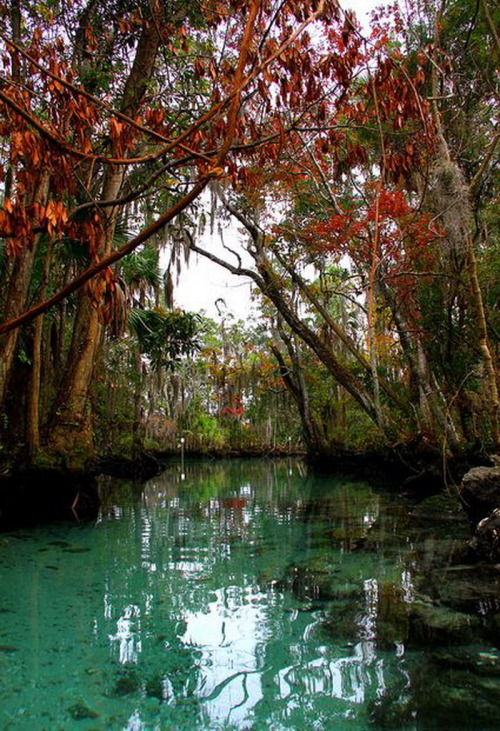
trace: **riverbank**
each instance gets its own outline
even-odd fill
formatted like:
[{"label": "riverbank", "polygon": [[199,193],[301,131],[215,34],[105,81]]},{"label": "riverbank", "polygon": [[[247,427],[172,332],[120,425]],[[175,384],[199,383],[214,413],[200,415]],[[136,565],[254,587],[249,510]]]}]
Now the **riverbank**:
[{"label": "riverbank", "polygon": [[348,474],[377,480],[392,490],[409,495],[418,500],[440,492],[449,484],[458,485],[464,474],[472,467],[492,464],[487,455],[469,451],[445,460],[437,450],[414,444],[362,452],[345,450],[339,450],[325,454],[311,454],[291,449],[190,451],[181,456],[178,451],[141,452],[136,458],[117,454],[100,457],[88,463],[86,469],[76,470],[46,466],[28,467],[24,464],[4,466],[0,480],[0,529],[15,525],[63,519],[78,520],[95,519],[99,508],[98,476],[103,475],[143,482],[161,473],[167,466],[195,460],[302,458],[310,471],[322,474]]}]

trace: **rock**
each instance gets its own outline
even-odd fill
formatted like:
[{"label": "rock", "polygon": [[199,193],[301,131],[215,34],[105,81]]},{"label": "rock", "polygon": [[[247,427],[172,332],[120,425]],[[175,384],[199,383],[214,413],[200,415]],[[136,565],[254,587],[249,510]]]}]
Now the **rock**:
[{"label": "rock", "polygon": [[99,717],[99,713],[91,709],[82,701],[78,701],[67,709],[69,713],[74,720],[94,719]]},{"label": "rock", "polygon": [[411,606],[408,620],[408,646],[414,648],[444,646],[475,641],[480,633],[480,620],[475,616],[452,610],[446,607],[437,605],[430,602],[416,600]]},{"label": "rock", "polygon": [[137,692],[140,688],[140,679],[135,669],[131,668],[128,668],[121,671],[118,675],[111,693],[112,697],[122,697]]},{"label": "rock", "polygon": [[417,713],[414,699],[411,695],[404,691],[399,695],[395,694],[392,690],[378,698],[368,706],[370,725],[378,729],[395,729],[400,730],[408,726],[413,727]]},{"label": "rock", "polygon": [[493,510],[500,507],[500,467],[488,467],[482,466],[473,468],[467,472],[463,478],[459,489],[460,499],[465,510],[470,518],[474,523],[491,514]]},{"label": "rock", "polygon": [[486,646],[459,646],[436,651],[432,655],[432,661],[441,666],[448,671],[451,669],[464,670],[475,675],[496,678],[500,677],[500,654],[497,649]]},{"label": "rock", "polygon": [[[474,563],[466,565],[452,565],[441,570],[433,576],[433,590],[441,604],[455,611],[485,618],[500,613],[500,569],[496,566],[483,563],[479,565]],[[471,551],[469,547],[468,552],[468,561],[471,557]]]},{"label": "rock", "polygon": [[154,456],[146,453],[142,453],[134,459],[130,459],[119,455],[104,457],[97,460],[94,465],[95,474],[102,474],[114,477],[144,481],[152,478],[160,474],[165,468],[161,461]]},{"label": "rock", "polygon": [[488,648],[480,647],[474,648],[450,648],[445,651],[439,650],[431,655],[428,660],[415,665],[411,674],[411,685],[415,699],[419,729],[451,729],[464,731],[498,729],[498,708],[500,700],[500,688],[494,659],[487,659]]},{"label": "rock", "polygon": [[474,537],[470,541],[469,546],[475,557],[479,559],[495,563],[500,563],[500,507],[493,510],[489,516],[483,519],[478,523]]}]

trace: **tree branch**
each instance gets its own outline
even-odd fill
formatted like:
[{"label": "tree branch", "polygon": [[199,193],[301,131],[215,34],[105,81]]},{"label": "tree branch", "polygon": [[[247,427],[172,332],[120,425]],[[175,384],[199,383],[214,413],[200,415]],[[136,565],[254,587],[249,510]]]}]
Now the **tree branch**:
[{"label": "tree branch", "polygon": [[[253,0],[248,15],[241,45],[238,64],[234,77],[233,90],[220,102],[205,113],[176,139],[162,150],[162,154],[172,149],[226,106],[230,104],[227,120],[227,127],[222,144],[212,166],[199,179],[190,191],[127,244],[105,256],[99,261],[90,266],[65,287],[47,300],[37,305],[22,315],[0,325],[0,334],[4,334],[32,320],[72,294],[98,274],[130,253],[142,244],[194,202],[206,187],[209,181],[220,176],[223,171],[222,166],[234,140],[242,92],[246,86],[285,51],[307,26],[323,12],[324,0],[320,0],[317,10],[312,12],[284,42],[261,64],[245,77],[244,70],[247,62],[257,16],[261,0]],[[30,123],[34,121],[28,113],[19,107],[19,113]],[[6,98],[6,103],[16,104],[7,96],[0,92],[0,98]],[[90,158],[78,151],[79,157]],[[59,144],[58,139],[54,136],[54,143]],[[40,124],[42,133],[46,131]]]},{"label": "tree branch", "polygon": [[470,192],[473,196],[477,191],[481,182],[482,177],[486,169],[494,154],[500,139],[500,130],[494,136],[487,148],[486,153],[475,175],[470,184]]}]

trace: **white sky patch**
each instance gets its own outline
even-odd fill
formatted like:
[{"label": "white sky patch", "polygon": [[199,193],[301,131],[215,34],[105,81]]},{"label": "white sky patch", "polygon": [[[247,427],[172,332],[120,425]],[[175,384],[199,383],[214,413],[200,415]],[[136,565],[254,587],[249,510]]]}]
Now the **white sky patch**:
[{"label": "white sky patch", "polygon": [[[192,254],[188,266],[184,266],[174,292],[174,300],[175,304],[187,310],[196,312],[204,310],[209,317],[215,318],[223,314],[232,313],[236,319],[248,320],[252,308],[251,297],[252,284],[249,278],[232,275],[220,266],[198,255]],[[208,231],[203,237],[200,246],[235,265],[238,263],[235,257],[230,255],[223,247],[218,231],[214,231],[213,236]],[[237,225],[232,225],[225,231],[224,240],[227,245],[243,253],[242,248],[242,238]]]},{"label": "white sky patch", "polygon": [[[203,257],[192,255],[189,265],[184,267],[174,293],[175,305],[189,311],[198,312],[204,310],[207,316],[218,319],[231,313],[236,320],[248,321],[254,311],[251,299],[252,283],[248,278],[232,275],[225,269]],[[388,4],[388,0],[351,0],[341,4],[345,10],[353,9],[363,27],[368,27],[370,13],[377,7]],[[228,260],[232,264],[237,265],[237,261],[224,249],[216,226],[212,237],[208,231],[199,244],[221,258]],[[226,226],[224,233],[225,244],[241,253],[245,265],[242,243],[247,235],[241,233],[241,225],[235,222]],[[251,269],[251,263],[247,254],[247,260]]]}]

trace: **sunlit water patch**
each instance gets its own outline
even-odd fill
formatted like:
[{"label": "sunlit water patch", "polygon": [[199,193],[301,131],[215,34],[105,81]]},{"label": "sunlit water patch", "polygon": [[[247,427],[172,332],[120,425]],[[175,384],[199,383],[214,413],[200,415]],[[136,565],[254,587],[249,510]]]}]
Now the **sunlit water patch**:
[{"label": "sunlit water patch", "polygon": [[308,476],[299,462],[286,460],[188,464],[183,481],[176,466],[140,489],[121,481],[105,485],[102,511],[96,524],[60,524],[2,534],[0,540],[0,728],[33,731],[64,729],[100,730],[210,729],[353,729],[496,728],[496,709],[500,701],[499,594],[495,575],[457,564],[457,550],[467,538],[467,526],[458,512],[411,506],[363,481]]}]

